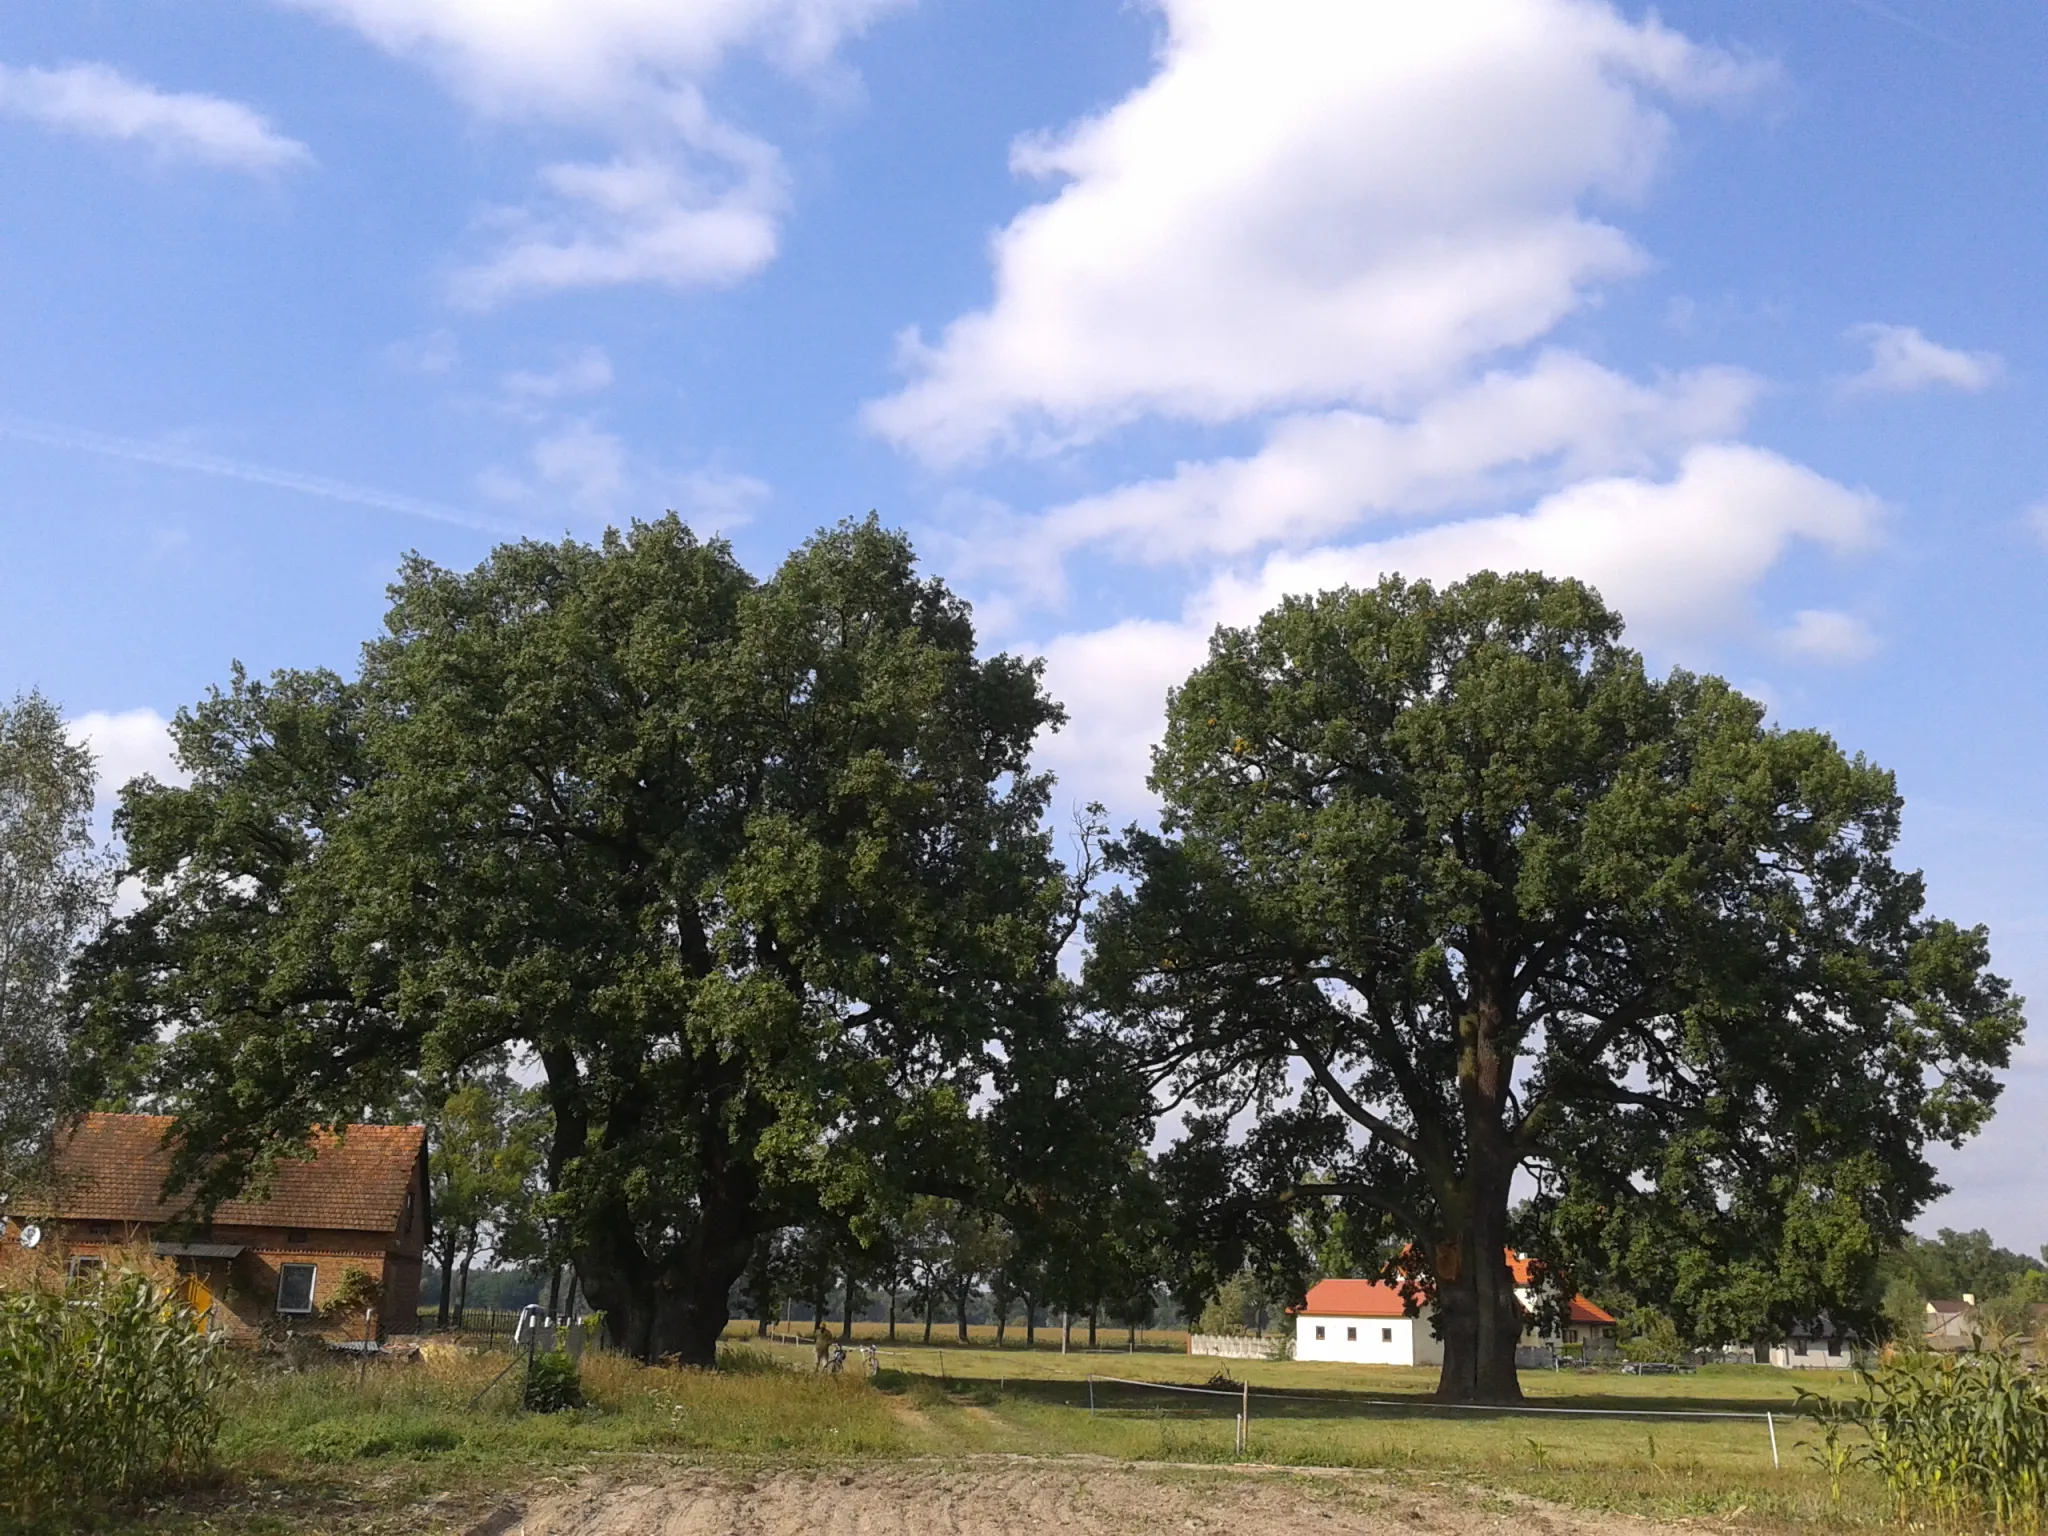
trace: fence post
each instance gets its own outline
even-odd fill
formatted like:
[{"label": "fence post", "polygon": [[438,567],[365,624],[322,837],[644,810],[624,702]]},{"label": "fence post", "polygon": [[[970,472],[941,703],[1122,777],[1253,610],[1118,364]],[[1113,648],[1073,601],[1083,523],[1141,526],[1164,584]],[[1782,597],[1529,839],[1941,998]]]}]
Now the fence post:
[{"label": "fence post", "polygon": [[1769,1433],[1774,1470],[1780,1469],[1779,1449],[1775,1429],[1774,1417],[1772,1413],[1767,1411],[1766,1415],[1767,1429]]},{"label": "fence post", "polygon": [[1095,1414],[1096,1409],[1095,1398],[1095,1380],[1091,1374],[1087,1379],[1089,1403],[1089,1413],[1092,1418]]},{"label": "fence post", "polygon": [[1249,1455],[1249,1383],[1247,1379],[1242,1385],[1239,1443],[1240,1454]]}]

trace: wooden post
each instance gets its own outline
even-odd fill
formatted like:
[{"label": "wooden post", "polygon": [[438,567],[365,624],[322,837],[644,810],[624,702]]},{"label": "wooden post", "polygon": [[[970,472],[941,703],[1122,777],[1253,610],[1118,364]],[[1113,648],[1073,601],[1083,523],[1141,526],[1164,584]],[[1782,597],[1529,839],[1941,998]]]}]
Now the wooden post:
[{"label": "wooden post", "polygon": [[1767,1424],[1770,1440],[1774,1470],[1780,1469],[1780,1464],[1778,1443],[1775,1433],[1774,1415],[1767,1411],[1766,1416]]},{"label": "wooden post", "polygon": [[1249,1442],[1249,1384],[1248,1379],[1242,1385],[1241,1408],[1239,1430],[1239,1454],[1248,1456]]}]

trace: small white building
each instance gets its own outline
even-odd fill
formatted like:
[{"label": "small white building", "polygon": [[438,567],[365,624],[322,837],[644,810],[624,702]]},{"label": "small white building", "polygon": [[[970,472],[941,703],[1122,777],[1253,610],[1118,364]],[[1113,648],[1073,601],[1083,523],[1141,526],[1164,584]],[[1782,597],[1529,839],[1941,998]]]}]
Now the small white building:
[{"label": "small white building", "polygon": [[1854,1368],[1862,1351],[1860,1341],[1851,1333],[1835,1328],[1825,1316],[1815,1321],[1795,1326],[1786,1341],[1770,1346],[1769,1363],[1782,1368],[1847,1370]]},{"label": "small white building", "polygon": [[[1398,1285],[1361,1279],[1325,1279],[1309,1289],[1303,1307],[1296,1315],[1295,1359],[1385,1365],[1441,1365],[1443,1345],[1432,1333],[1430,1303],[1419,1297],[1414,1314],[1408,1314]],[[1581,1296],[1572,1297],[1562,1338],[1539,1333],[1532,1326],[1519,1343],[1518,1362],[1526,1366],[1553,1365],[1561,1354],[1598,1359],[1616,1351],[1617,1319]],[[1507,1260],[1525,1316],[1531,1313],[1534,1278],[1528,1259],[1509,1253]]]},{"label": "small white building", "polygon": [[1428,1303],[1421,1303],[1414,1315],[1407,1314],[1399,1288],[1388,1283],[1358,1279],[1325,1279],[1310,1289],[1296,1317],[1295,1360],[1384,1365],[1441,1365],[1443,1357],[1441,1342],[1432,1335]]}]

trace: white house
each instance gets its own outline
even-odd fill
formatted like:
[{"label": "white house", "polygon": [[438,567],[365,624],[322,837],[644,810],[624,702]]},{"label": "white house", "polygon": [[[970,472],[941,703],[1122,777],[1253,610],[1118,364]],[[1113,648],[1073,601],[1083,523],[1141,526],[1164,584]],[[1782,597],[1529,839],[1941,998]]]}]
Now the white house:
[{"label": "white house", "polygon": [[1421,1303],[1415,1315],[1407,1316],[1399,1288],[1388,1283],[1358,1279],[1325,1279],[1310,1289],[1296,1318],[1295,1359],[1303,1361],[1329,1361],[1384,1365],[1441,1365],[1442,1345],[1431,1333],[1429,1304]]},{"label": "white house", "polygon": [[1824,1315],[1815,1321],[1794,1326],[1785,1342],[1772,1345],[1769,1351],[1769,1363],[1782,1368],[1848,1370],[1856,1365],[1862,1346],[1853,1334],[1836,1328]]},{"label": "white house", "polygon": [[[1412,1317],[1405,1312],[1400,1288],[1390,1283],[1357,1279],[1325,1279],[1310,1289],[1296,1318],[1295,1359],[1385,1365],[1441,1365],[1442,1344],[1432,1333],[1430,1304],[1420,1299]],[[1527,1364],[1550,1364],[1561,1353],[1587,1358],[1615,1352],[1616,1319],[1583,1297],[1573,1296],[1562,1338],[1529,1331],[1521,1341]],[[1528,1260],[1511,1253],[1508,1258],[1520,1304],[1530,1310],[1533,1277]]]}]

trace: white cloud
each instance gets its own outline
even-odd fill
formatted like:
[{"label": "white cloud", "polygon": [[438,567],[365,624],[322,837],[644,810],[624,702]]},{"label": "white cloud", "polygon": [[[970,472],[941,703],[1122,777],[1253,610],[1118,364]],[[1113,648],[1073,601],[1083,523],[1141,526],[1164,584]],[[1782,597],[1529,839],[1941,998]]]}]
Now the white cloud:
[{"label": "white cloud", "polygon": [[1116,106],[1057,137],[1025,141],[1013,157],[1018,170],[1065,181],[1055,196],[1024,211],[994,240],[994,302],[952,322],[935,345],[905,338],[909,386],[868,409],[874,428],[934,463],[957,463],[991,447],[1039,449],[1088,440],[1146,413],[1206,423],[1319,404],[1398,410],[1452,383],[1474,359],[1537,339],[1584,302],[1593,284],[1639,269],[1644,257],[1620,230],[1583,209],[1589,197],[1633,197],[1653,174],[1668,128],[1651,95],[1715,96],[1746,88],[1761,74],[1650,22],[1636,25],[1587,0],[1450,0],[1422,7],[1370,0],[1163,0],[1168,32],[1158,73]]},{"label": "white cloud", "polygon": [[1870,364],[1860,373],[1844,381],[1842,388],[1847,394],[1902,394],[1940,386],[1971,392],[1983,391],[2003,377],[2003,360],[1993,352],[1968,352],[1936,344],[1912,326],[1870,323],[1852,327],[1845,336],[1868,344]]},{"label": "white cloud", "polygon": [[1845,663],[1866,660],[1878,650],[1878,639],[1863,619],[1835,610],[1808,609],[1796,613],[1792,624],[1781,636],[1783,644],[1792,653],[1820,661]]},{"label": "white cloud", "polygon": [[599,392],[609,388],[615,379],[609,356],[599,347],[585,347],[564,360],[559,367],[549,370],[521,370],[505,375],[501,382],[506,395],[517,401],[547,401]]},{"label": "white cloud", "polygon": [[1733,369],[1704,369],[1644,387],[1573,353],[1552,352],[1524,372],[1497,372],[1431,401],[1410,421],[1345,410],[1285,417],[1270,430],[1263,448],[1250,457],[1180,464],[1170,477],[1133,484],[1059,507],[1017,541],[1056,555],[1092,542],[1147,561],[1246,553],[1267,544],[1327,537],[1370,515],[1422,513],[1522,486],[1620,470],[1648,471],[1701,440],[1726,437],[1740,428],[1758,389],[1754,378]]},{"label": "white cloud", "polygon": [[675,509],[704,531],[729,530],[749,521],[763,504],[772,499],[772,488],[763,480],[740,472],[707,469],[688,472],[674,480],[672,501]]},{"label": "white cloud", "polygon": [[189,778],[175,764],[168,719],[151,708],[137,708],[124,711],[91,711],[67,721],[67,731],[73,741],[90,747],[95,756],[98,779],[96,810],[103,816],[117,803],[120,789],[133,779],[147,774],[167,784],[185,784]]},{"label": "white cloud", "polygon": [[460,346],[454,334],[442,327],[423,337],[398,341],[390,344],[385,350],[386,359],[394,368],[430,376],[449,373],[461,363]]},{"label": "white cloud", "polygon": [[[1250,623],[1286,595],[1369,585],[1388,574],[1447,583],[1482,569],[1538,571],[1588,580],[1629,622],[1632,642],[1665,652],[1756,629],[1751,603],[1755,587],[1795,540],[1843,553],[1868,547],[1884,513],[1878,501],[1757,447],[1724,443],[1691,449],[1668,480],[1616,477],[1584,481],[1546,497],[1525,513],[1454,520],[1383,541],[1271,555],[1251,575],[1221,574],[1189,600],[1176,623],[1136,622],[1057,638],[1047,646],[1049,689],[1088,719],[1086,732],[1047,741],[1044,757],[1068,780],[1129,810],[1141,806],[1145,746],[1157,739],[1165,690],[1199,660],[1214,626]],[[1844,640],[1848,631],[1817,613],[1795,620],[1794,633]]]},{"label": "white cloud", "polygon": [[307,146],[276,131],[262,114],[241,103],[202,93],[168,92],[134,79],[105,64],[85,63],[54,69],[0,65],[0,110],[82,136],[143,144],[166,156],[245,171],[275,171],[311,162]]},{"label": "white cloud", "polygon": [[509,115],[540,109],[556,112],[604,112],[624,98],[660,96],[677,80],[701,80],[734,51],[754,48],[791,72],[813,71],[828,64],[839,44],[906,0],[282,0],[288,4],[351,26],[390,53],[421,59],[479,109]]},{"label": "white cloud", "polygon": [[539,179],[553,198],[545,207],[502,210],[489,221],[505,231],[497,254],[455,274],[452,295],[463,305],[476,309],[555,290],[650,282],[678,288],[728,285],[772,262],[788,197],[780,159],[772,146],[728,130],[699,140],[696,160],[643,157],[599,163],[560,163],[543,168]]},{"label": "white cloud", "polygon": [[526,207],[499,211],[486,222],[500,234],[497,251],[457,272],[451,286],[456,302],[482,308],[551,291],[647,282],[676,287],[717,286],[740,280],[772,261],[788,199],[786,174],[776,147],[725,122],[706,102],[702,88],[725,60],[741,50],[759,53],[787,72],[818,78],[842,42],[906,0],[281,0],[349,26],[393,54],[421,61],[480,113],[499,118],[537,117],[592,129],[610,140],[617,152],[601,159],[551,164],[540,171],[541,195]]},{"label": "white cloud", "polygon": [[492,467],[478,477],[478,488],[493,499],[537,511],[565,510],[586,523],[609,523],[632,517],[650,517],[672,508],[706,531],[728,529],[745,522],[772,493],[767,483],[743,473],[711,467],[681,471],[648,461],[635,454],[620,437],[585,419],[565,423],[534,442],[523,474]]},{"label": "white cloud", "polygon": [[2031,508],[2023,515],[2022,523],[2046,549],[2048,547],[2048,502]]}]

